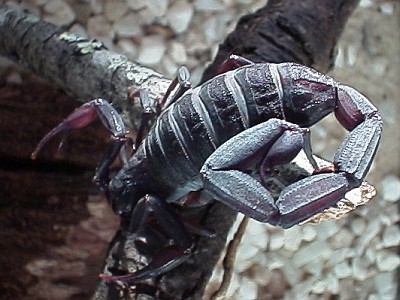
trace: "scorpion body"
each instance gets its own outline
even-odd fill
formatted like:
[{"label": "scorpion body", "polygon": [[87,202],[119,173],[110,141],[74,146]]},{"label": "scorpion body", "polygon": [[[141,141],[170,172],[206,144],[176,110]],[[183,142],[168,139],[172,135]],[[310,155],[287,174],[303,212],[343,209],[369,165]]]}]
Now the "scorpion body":
[{"label": "scorpion body", "polygon": [[[47,140],[62,130],[86,126],[97,113],[113,136],[110,148],[98,168],[96,176],[117,213],[132,218],[131,230],[139,230],[150,209],[168,236],[174,238],[175,248],[168,247],[154,258],[152,263],[140,271],[124,276],[102,276],[107,279],[134,282],[165,272],[181,263],[193,247],[193,241],[180,220],[168,203],[189,204],[181,199],[190,192],[199,191],[202,195],[194,205],[202,205],[214,198],[257,220],[288,228],[333,205],[343,197],[346,192],[360,185],[370,166],[378,146],[382,128],[382,122],[378,111],[365,97],[351,87],[345,86],[314,70],[294,63],[271,64],[264,63],[246,65],[219,75],[200,86],[186,92],[163,111],[135,153],[119,172],[108,183],[108,169],[124,142],[126,133],[121,119],[109,103],[99,99],[86,103],[43,138],[35,151],[34,156]],[[350,132],[337,151],[331,169],[319,169],[312,157],[309,141],[309,127],[333,111],[339,122]],[[267,171],[277,165],[289,163],[303,148],[316,170],[313,175],[285,187],[278,199],[274,199],[262,181]]]}]

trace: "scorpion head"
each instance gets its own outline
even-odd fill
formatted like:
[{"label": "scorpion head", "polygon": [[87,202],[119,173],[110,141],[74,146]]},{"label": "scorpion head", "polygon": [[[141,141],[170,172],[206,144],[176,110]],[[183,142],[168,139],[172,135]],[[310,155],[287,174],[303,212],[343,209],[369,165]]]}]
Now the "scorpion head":
[{"label": "scorpion head", "polygon": [[113,209],[117,214],[121,215],[125,215],[130,214],[133,207],[135,207],[140,198],[144,196],[143,186],[145,181],[147,177],[143,170],[141,164],[136,164],[135,161],[131,161],[121,169],[110,181],[108,187],[108,199]]},{"label": "scorpion head", "polygon": [[130,178],[126,178],[126,174],[122,174],[120,172],[109,182],[109,194],[108,198],[113,209],[117,214],[121,215],[129,213],[131,211],[132,207],[137,201],[134,200],[138,198],[137,193],[137,183]]}]

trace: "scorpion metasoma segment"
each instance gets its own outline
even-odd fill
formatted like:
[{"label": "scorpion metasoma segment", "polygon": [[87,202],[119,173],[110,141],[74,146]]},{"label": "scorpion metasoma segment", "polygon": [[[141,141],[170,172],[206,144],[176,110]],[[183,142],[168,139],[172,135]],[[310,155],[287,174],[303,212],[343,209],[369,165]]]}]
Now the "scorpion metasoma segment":
[{"label": "scorpion metasoma segment", "polygon": [[[85,126],[98,115],[112,135],[110,146],[97,170],[95,178],[104,190],[116,213],[131,218],[130,230],[137,233],[141,230],[150,211],[167,236],[173,239],[174,243],[159,251],[150,264],[137,272],[121,276],[100,275],[104,278],[132,283],[164,273],[187,259],[194,245],[192,236],[188,232],[188,227],[177,215],[170,203],[189,205],[186,195],[190,192],[198,191],[197,202],[191,198],[190,205],[202,205],[215,199],[256,220],[288,228],[335,204],[350,190],[360,185],[370,166],[378,146],[382,129],[382,121],[378,111],[369,100],[354,89],[336,82],[331,78],[305,66],[292,63],[270,64],[252,64],[234,57],[230,60],[243,66],[219,75],[198,87],[173,96],[135,152],[113,179],[108,180],[109,167],[124,145],[126,133],[122,120],[113,107],[103,100],[96,99],[78,108],[56,128],[43,138],[32,156],[53,136],[63,130]],[[350,132],[337,151],[331,168],[319,168],[312,156],[308,128],[331,112],[335,113],[337,120]],[[274,176],[273,170],[275,166],[290,163],[303,148],[315,170],[314,174],[283,188],[278,198],[274,199],[265,182],[269,178]],[[187,74],[181,71],[180,81],[187,85]],[[146,93],[141,93],[146,104]]]}]

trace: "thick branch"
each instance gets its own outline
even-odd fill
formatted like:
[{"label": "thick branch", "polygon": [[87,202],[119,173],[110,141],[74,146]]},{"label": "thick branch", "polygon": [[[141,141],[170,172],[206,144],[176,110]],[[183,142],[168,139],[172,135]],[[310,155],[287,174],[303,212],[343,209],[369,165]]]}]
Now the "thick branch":
[{"label": "thick branch", "polygon": [[300,1],[294,0],[270,0],[267,5],[254,13],[241,18],[236,28],[220,46],[218,53],[213,63],[206,70],[203,77],[204,81],[214,76],[217,66],[233,53],[241,55],[255,62],[286,62],[290,61],[313,67],[323,72],[327,71],[333,66],[336,43],[342,32],[348,18],[360,0],[323,0],[319,1],[311,0]]}]

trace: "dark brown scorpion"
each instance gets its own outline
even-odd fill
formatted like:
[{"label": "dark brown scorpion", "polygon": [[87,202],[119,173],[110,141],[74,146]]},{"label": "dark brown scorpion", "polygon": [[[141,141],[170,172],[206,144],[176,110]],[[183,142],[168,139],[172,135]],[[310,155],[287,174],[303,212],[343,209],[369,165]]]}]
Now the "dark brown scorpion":
[{"label": "dark brown scorpion", "polygon": [[[93,100],[76,109],[72,114],[43,138],[33,154],[35,156],[43,145],[53,136],[63,130],[85,126],[98,116],[112,135],[110,146],[98,168],[95,177],[104,190],[116,213],[130,217],[132,232],[139,231],[150,211],[168,237],[173,239],[174,243],[159,251],[150,264],[137,272],[121,276],[100,275],[102,278],[133,283],[164,273],[185,261],[194,247],[194,242],[185,225],[169,203],[185,204],[185,195],[196,190],[200,195],[195,204],[202,205],[215,199],[256,220],[288,228],[337,203],[348,191],[360,185],[371,165],[379,143],[382,129],[382,121],[378,111],[369,100],[354,89],[336,82],[331,78],[307,67],[293,63],[274,64],[270,63],[253,64],[232,56],[231,61],[236,61],[240,67],[217,76],[198,87],[176,95],[171,103],[161,114],[128,162],[112,179],[108,179],[109,167],[119,153],[126,140],[126,130],[121,117],[109,103],[100,99]],[[308,128],[333,111],[339,122],[349,133],[336,152],[332,168],[320,169],[312,156]],[[276,200],[263,182],[273,167],[291,162],[302,148],[316,170],[312,175],[285,187]],[[184,71],[180,76],[181,88],[188,85]]]}]

